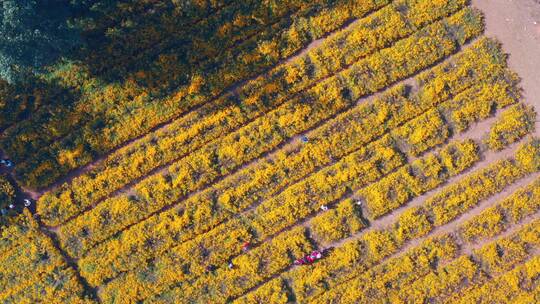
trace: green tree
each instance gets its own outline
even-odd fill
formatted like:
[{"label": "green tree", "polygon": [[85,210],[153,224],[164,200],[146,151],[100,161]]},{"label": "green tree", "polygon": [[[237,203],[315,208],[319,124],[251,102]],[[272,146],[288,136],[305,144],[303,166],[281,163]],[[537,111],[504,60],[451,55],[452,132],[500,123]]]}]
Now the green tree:
[{"label": "green tree", "polygon": [[66,0],[0,0],[0,77],[11,83],[21,80],[28,74],[38,72],[43,68],[71,50],[82,41],[76,27],[70,26],[70,21],[81,5],[79,0],[73,2]]}]

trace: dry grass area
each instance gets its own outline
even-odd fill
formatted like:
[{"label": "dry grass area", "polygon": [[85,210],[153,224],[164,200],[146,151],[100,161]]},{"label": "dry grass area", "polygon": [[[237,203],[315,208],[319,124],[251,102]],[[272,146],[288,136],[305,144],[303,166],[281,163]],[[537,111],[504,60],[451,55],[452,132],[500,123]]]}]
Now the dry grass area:
[{"label": "dry grass area", "polygon": [[[540,303],[540,120],[535,109],[540,109],[540,5],[534,0],[389,0],[291,1],[270,8],[268,2],[248,1],[244,4],[228,1],[204,9],[211,14],[193,16],[194,26],[181,35],[149,37],[132,43],[141,46],[128,59],[115,61],[112,46],[109,61],[98,63],[94,70],[135,71],[122,82],[107,83],[83,72],[76,64],[55,71],[66,84],[82,92],[71,107],[60,110],[67,120],[57,119],[46,102],[25,118],[0,120],[2,152],[16,161],[15,169],[2,169],[18,194],[35,198],[36,206],[10,217],[0,230],[0,303]],[[179,47],[181,36],[196,37],[197,31],[210,33],[222,47],[216,50],[207,40]],[[292,262],[316,250],[323,252],[322,258],[308,265],[296,265]],[[143,69],[135,62],[152,59],[152,68]],[[177,59],[174,54],[185,52],[187,63]]]}]

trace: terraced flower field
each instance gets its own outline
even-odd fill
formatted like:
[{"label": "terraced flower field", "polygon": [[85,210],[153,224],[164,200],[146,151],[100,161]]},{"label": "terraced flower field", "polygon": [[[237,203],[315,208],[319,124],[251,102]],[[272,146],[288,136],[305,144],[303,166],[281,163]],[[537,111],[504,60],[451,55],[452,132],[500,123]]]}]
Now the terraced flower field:
[{"label": "terraced flower field", "polygon": [[[94,63],[90,66],[73,62],[54,65],[50,73],[64,88],[45,90],[43,82],[29,83],[22,94],[3,87],[0,94],[13,102],[0,108],[0,150],[16,163],[13,169],[2,169],[8,178],[0,179],[0,199],[11,202],[25,194],[35,197],[35,204],[18,215],[9,215],[0,230],[0,303],[540,303],[540,134],[536,107],[540,96],[533,96],[513,68],[503,44],[490,32],[491,24],[500,20],[466,0],[347,0],[205,1],[184,9],[145,0],[125,0],[98,25],[111,31],[123,27],[121,20],[152,11],[131,33],[129,29],[86,56]],[[315,250],[323,251],[323,258],[309,265],[294,265],[293,261]]]}]

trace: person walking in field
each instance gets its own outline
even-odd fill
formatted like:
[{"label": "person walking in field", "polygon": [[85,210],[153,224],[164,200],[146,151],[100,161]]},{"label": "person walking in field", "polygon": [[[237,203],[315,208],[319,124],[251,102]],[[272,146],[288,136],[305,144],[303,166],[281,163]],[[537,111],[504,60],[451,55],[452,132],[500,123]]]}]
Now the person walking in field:
[{"label": "person walking in field", "polygon": [[31,205],[31,201],[29,199],[25,199],[24,198],[23,203],[25,207],[29,207]]},{"label": "person walking in field", "polygon": [[1,161],[0,159],[0,164],[2,164],[6,166],[7,167],[11,167],[13,166],[13,162],[11,160],[7,159],[2,159]]},{"label": "person walking in field", "polygon": [[208,273],[212,272],[214,271],[216,267],[215,266],[210,264],[211,265],[207,265],[205,268],[205,272]]},{"label": "person walking in field", "polygon": [[242,246],[242,250],[244,253],[248,251],[250,248],[250,243],[246,241]]},{"label": "person walking in field", "polygon": [[294,261],[294,265],[309,265],[322,258],[323,256],[321,251],[316,250],[302,258],[298,259]]}]

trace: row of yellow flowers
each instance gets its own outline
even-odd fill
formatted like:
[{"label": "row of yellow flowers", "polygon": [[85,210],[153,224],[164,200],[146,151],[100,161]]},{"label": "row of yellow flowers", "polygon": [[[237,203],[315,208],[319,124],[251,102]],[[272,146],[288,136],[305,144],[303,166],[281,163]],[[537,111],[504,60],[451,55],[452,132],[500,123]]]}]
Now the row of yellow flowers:
[{"label": "row of yellow flowers", "polygon": [[[88,297],[74,270],[69,266],[54,245],[51,239],[41,232],[29,211],[25,209],[24,213],[15,217],[8,228],[2,231],[2,250],[0,256],[0,268],[2,269],[0,277],[0,303],[35,303],[40,302],[53,303],[94,303]],[[8,238],[12,240],[7,242]]]},{"label": "row of yellow flowers", "polygon": [[[316,301],[323,303],[340,303],[340,301],[369,302],[389,301],[395,303],[406,303],[427,301],[468,303],[477,302],[480,298],[487,302],[498,299],[508,301],[515,297],[521,296],[525,299],[534,299],[534,287],[538,278],[538,257],[534,258],[521,265],[514,265],[532,257],[533,251],[530,246],[537,247],[540,243],[538,237],[539,221],[534,222],[513,235],[484,246],[480,249],[472,252],[474,259],[467,255],[458,256],[461,247],[474,244],[474,242],[498,236],[508,228],[529,216],[535,214],[540,207],[538,203],[540,196],[540,178],[488,209],[459,225],[456,231],[424,241],[420,246],[411,248],[403,255],[386,261],[342,285],[332,288]],[[274,298],[276,303],[286,303],[291,296],[282,277],[270,281],[256,290],[236,300],[235,303],[260,303],[263,298]],[[500,292],[495,290],[495,286],[511,287]],[[508,270],[513,267],[517,269],[498,277],[500,273]],[[450,295],[454,299],[447,299]],[[495,277],[489,281],[490,276]]]},{"label": "row of yellow flowers", "polygon": [[[286,180],[291,179],[297,180],[322,165],[329,163],[333,157],[338,157],[348,151],[344,146],[354,143],[353,147],[367,143],[373,137],[370,131],[377,132],[381,123],[389,127],[398,125],[423,110],[430,107],[429,103],[420,102],[413,96],[408,99],[395,92],[404,92],[399,89],[386,93],[372,104],[366,105],[367,109],[359,107],[339,117],[314,135],[313,142],[289,155],[277,157],[238,175],[237,178],[227,179],[215,185],[210,189],[190,197],[185,203],[138,224],[123,232],[117,237],[99,245],[88,253],[80,262],[84,275],[97,284],[116,273],[135,268],[154,254],[158,255],[175,243],[188,240],[199,234],[215,227],[235,214],[242,211],[254,203],[270,198],[276,193],[274,188],[281,189],[287,185]],[[442,157],[444,165],[452,176],[464,168],[469,159],[460,160],[458,151],[450,149]],[[374,150],[378,146],[384,147],[384,138],[364,151],[356,152],[356,158],[362,160],[361,155],[382,155],[382,150]],[[453,71],[441,66],[440,76],[453,80],[453,75],[461,75],[460,69],[458,64]],[[156,240],[151,252],[145,248],[144,243],[149,239]],[[373,118],[379,117],[379,111],[388,114],[387,120],[379,121]],[[475,51],[471,49],[470,54],[483,54],[481,47]],[[322,172],[314,179],[321,180],[327,173]],[[399,162],[388,169],[404,164]],[[388,154],[385,158],[390,159],[393,154]],[[470,79],[469,85],[477,82]],[[222,224],[220,230],[227,231]],[[127,257],[125,249],[131,252]],[[369,116],[359,115],[370,112]],[[466,87],[465,81],[459,83]],[[165,230],[159,227],[171,227]],[[365,118],[365,125],[360,119]],[[347,174],[340,174],[345,177],[345,183]],[[440,142],[434,141],[432,146]]]},{"label": "row of yellow flowers", "polygon": [[[72,254],[77,255],[126,227],[139,221],[152,212],[177,201],[190,192],[201,188],[227,173],[232,172],[246,162],[277,146],[285,140],[314,125],[313,118],[317,121],[327,118],[334,113],[345,110],[353,104],[357,98],[382,88],[395,81],[409,76],[458,50],[460,38],[453,37],[453,33],[459,28],[470,26],[479,30],[471,32],[476,35],[481,29],[478,15],[469,11],[464,11],[448,19],[434,24],[390,48],[364,60],[360,61],[338,78],[329,79],[310,90],[311,102],[304,102],[296,104],[285,104],[267,115],[234,133],[222,138],[219,144],[211,145],[192,154],[170,167],[165,175],[159,174],[139,184],[134,188],[136,195],[122,195],[107,200],[90,211],[61,227],[59,236],[64,248]],[[283,120],[284,125],[276,126],[271,122]],[[72,210],[75,205],[65,205],[63,209]],[[376,67],[381,63],[387,68],[381,69]],[[258,144],[262,139],[266,140],[263,144]],[[406,66],[401,65],[403,61],[407,62]]]},{"label": "row of yellow flowers", "polygon": [[[360,21],[352,29],[342,32],[325,42],[322,46],[291,62],[280,66],[264,77],[259,77],[239,89],[238,97],[228,96],[207,104],[192,114],[177,120],[164,131],[151,134],[135,144],[110,155],[106,160],[95,169],[53,192],[47,194],[41,199],[42,213],[47,224],[54,225],[61,223],[76,212],[70,212],[65,215],[56,213],[58,201],[67,201],[76,206],[77,212],[98,201],[129,182],[146,174],[157,167],[168,163],[234,130],[287,101],[291,94],[297,93],[363,57],[387,45],[392,41],[410,33],[412,28],[399,35],[389,35],[389,29],[401,29],[390,21],[397,18],[401,20],[401,16],[394,6],[389,6]],[[373,20],[389,20],[372,29]],[[362,37],[378,38],[368,43],[362,43]],[[309,75],[298,75],[299,71],[311,71]],[[444,11],[433,16],[434,18],[448,11]],[[351,40],[350,36],[359,37]],[[329,61],[336,64],[327,65]]]},{"label": "row of yellow flowers", "polygon": [[534,131],[536,118],[536,114],[532,106],[530,106],[520,103],[504,111],[501,115],[500,119],[491,126],[490,131],[485,141],[489,148],[495,150],[500,150],[512,143],[518,141],[528,134]]}]

